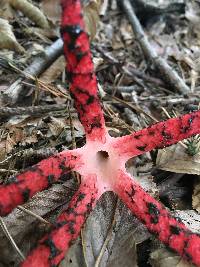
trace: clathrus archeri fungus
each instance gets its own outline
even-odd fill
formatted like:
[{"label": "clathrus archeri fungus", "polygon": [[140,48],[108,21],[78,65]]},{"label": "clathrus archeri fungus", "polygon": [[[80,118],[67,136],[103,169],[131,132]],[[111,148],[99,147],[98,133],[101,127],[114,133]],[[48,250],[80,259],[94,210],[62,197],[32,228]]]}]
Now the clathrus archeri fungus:
[{"label": "clathrus archeri fungus", "polygon": [[18,205],[24,203],[36,193],[47,188],[71,171],[77,171],[81,176],[80,187],[73,197],[67,208],[57,219],[52,230],[39,241],[37,247],[32,250],[21,266],[26,267],[38,267],[57,266],[64,257],[69,247],[78,236],[87,217],[102,194],[106,191],[114,191],[133,213],[138,218],[144,223],[150,232],[155,234],[158,239],[189,261],[200,267],[200,236],[192,232],[178,219],[172,216],[164,206],[143,190],[141,186],[126,172],[125,163],[131,158],[152,150],[172,145],[184,139],[200,133],[200,111],[195,112],[161,122],[127,136],[116,138],[111,137],[106,130],[102,109],[97,94],[97,83],[92,61],[88,38],[84,28],[84,24],[80,0],[62,0],[62,21],[61,32],[64,43],[64,52],[67,63],[67,72],[71,85],[70,90],[81,122],[84,127],[86,135],[86,144],[81,148],[62,152],[42,161],[18,175],[10,178],[6,184],[0,186],[0,215],[4,216],[10,212]]}]

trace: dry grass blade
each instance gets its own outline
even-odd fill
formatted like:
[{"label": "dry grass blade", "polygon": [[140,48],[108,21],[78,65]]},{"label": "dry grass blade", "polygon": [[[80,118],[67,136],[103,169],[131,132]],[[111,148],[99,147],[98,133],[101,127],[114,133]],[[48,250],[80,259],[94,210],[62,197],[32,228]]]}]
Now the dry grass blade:
[{"label": "dry grass blade", "polygon": [[50,221],[49,223],[48,221],[44,219],[40,216],[29,210],[20,205],[17,207],[20,211],[21,210],[26,213],[34,217],[43,223],[50,225]]},{"label": "dry grass blade", "polygon": [[[39,87],[40,85],[40,89],[45,90],[43,91],[47,91],[51,93],[56,96],[61,96],[67,99],[71,99],[68,95],[63,92],[55,87],[52,86],[45,83],[36,77],[35,77],[27,72],[25,71],[20,70],[20,69],[13,65],[14,64],[9,63],[10,66],[15,70],[20,73],[24,75],[24,77],[25,77],[36,82]],[[27,82],[26,84],[28,85]]]},{"label": "dry grass blade", "polygon": [[158,120],[151,115],[147,113],[143,110],[137,106],[136,106],[121,99],[117,97],[113,96],[111,96],[112,98],[118,102],[125,104],[127,106],[133,110],[139,113],[142,113],[143,114],[149,118],[154,122],[158,122]]},{"label": "dry grass blade", "polygon": [[8,230],[6,225],[3,220],[1,216],[0,219],[0,224],[3,230],[3,231],[9,240],[11,244],[18,254],[23,261],[25,258],[24,256],[16,244],[14,240],[10,234]]}]

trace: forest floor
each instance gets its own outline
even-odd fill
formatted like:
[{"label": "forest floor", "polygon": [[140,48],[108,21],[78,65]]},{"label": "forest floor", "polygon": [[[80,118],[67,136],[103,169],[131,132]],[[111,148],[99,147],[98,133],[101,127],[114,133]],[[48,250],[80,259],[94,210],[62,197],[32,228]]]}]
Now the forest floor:
[{"label": "forest floor", "polygon": [[[110,135],[115,137],[126,135],[162,120],[199,109],[200,94],[200,5],[198,1],[175,1],[173,8],[167,5],[168,1],[149,1],[149,6],[143,7],[137,6],[140,1],[135,1],[136,14],[149,43],[151,52],[162,58],[170,67],[169,73],[162,74],[155,62],[141,45],[141,40],[133,29],[123,8],[118,6],[115,0],[107,1],[99,8],[99,0],[84,1],[88,30],[91,37],[91,46],[99,87],[99,94]],[[59,37],[60,10],[58,1],[40,1],[34,2],[32,12],[34,19],[28,18],[28,13],[16,5],[9,5],[7,0],[0,8],[0,33],[2,37],[0,43],[0,183],[5,182],[9,177],[47,157],[63,150],[82,146],[85,142],[84,132],[73,105],[69,91],[69,85],[66,81],[65,62],[62,52],[62,45],[58,42],[51,51],[46,48],[53,44]],[[183,267],[192,266],[163,245],[145,229],[142,223],[136,219],[113,193],[105,193],[88,219],[79,238],[72,247],[59,267],[94,267],[131,267],[135,266],[144,267]],[[127,162],[127,171],[133,175],[146,190],[163,203],[192,230],[200,233],[200,155],[200,137],[196,136],[167,148],[145,154]],[[37,194],[22,207],[16,209],[6,217],[0,220],[0,267],[18,266],[22,258],[36,243],[39,238],[49,229],[49,225],[66,205],[76,189],[76,174],[72,173],[65,181],[61,181],[45,191]],[[168,82],[166,76],[175,70],[185,87]],[[39,6],[50,26],[45,25],[46,21],[34,10],[34,6]],[[99,19],[97,13],[101,12]],[[16,244],[20,251],[16,250]]]}]

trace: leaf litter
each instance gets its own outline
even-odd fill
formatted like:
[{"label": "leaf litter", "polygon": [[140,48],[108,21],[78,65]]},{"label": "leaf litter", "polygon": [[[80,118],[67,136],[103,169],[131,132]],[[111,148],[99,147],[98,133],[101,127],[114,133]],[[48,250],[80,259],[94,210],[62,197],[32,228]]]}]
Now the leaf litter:
[{"label": "leaf litter", "polygon": [[[155,21],[146,21],[146,32],[155,50],[173,65],[192,89],[188,98],[170,90],[167,86],[146,82],[143,78],[144,74],[157,77],[153,66],[148,66],[127,20],[123,17],[114,0],[109,3],[106,11],[99,21],[100,1],[86,1],[88,27],[93,43],[93,56],[102,63],[95,68],[104,91],[103,101],[108,127],[116,136],[128,134],[131,127],[137,130],[153,122],[148,117],[136,111],[138,107],[158,120],[166,119],[166,115],[159,107],[164,106],[173,117],[173,112],[183,113],[185,109],[198,109],[199,97],[198,60],[199,62],[198,17],[199,5],[193,1],[187,1],[185,12],[180,15],[171,14],[163,18],[162,15],[155,17]],[[146,240],[150,240],[150,235],[145,229],[142,224],[131,215],[123,204],[119,202],[113,194],[106,194],[100,201],[97,207],[89,218],[80,238],[71,249],[63,262],[60,266],[95,266],[95,262],[101,266],[123,266],[121,262],[129,266],[142,266],[138,250],[139,244],[144,246]],[[69,116],[67,110],[58,113],[33,116],[15,116],[9,119],[4,117],[1,121],[0,161],[0,168],[8,171],[1,173],[1,180],[5,180],[14,171],[16,172],[41,160],[38,150],[43,149],[44,158],[48,156],[49,149],[60,151],[65,147],[70,147],[72,141]],[[190,186],[194,187],[193,202],[189,199],[190,211],[187,204],[177,216],[184,217],[193,231],[198,231],[199,225],[195,222],[200,221],[198,214],[192,210],[192,205],[199,213],[199,157],[198,152],[194,155],[188,155],[186,145],[178,144],[164,150],[140,157],[131,162],[127,169],[137,177],[141,177],[141,184],[155,196],[159,197],[158,185],[167,180],[164,170],[174,173],[192,174],[195,181]],[[56,1],[44,1],[39,2],[47,24],[52,23],[54,31],[46,38],[48,29],[43,29],[32,36],[28,31],[38,20],[19,8],[14,4],[8,5],[8,0],[3,13],[1,7],[0,18],[6,20],[6,34],[11,37],[11,41],[7,41],[6,45],[12,41],[12,45],[1,47],[0,54],[7,58],[8,51],[3,49],[13,49],[20,53],[26,51],[23,56],[15,52],[12,57],[17,64],[22,68],[20,63],[30,64],[32,57],[29,52],[36,57],[41,53],[37,45],[44,47],[51,43],[54,38],[58,36],[59,20],[59,8]],[[43,223],[20,211],[16,210],[6,218],[6,225],[23,253],[32,247],[41,234],[48,229]],[[33,103],[39,105],[59,103],[59,96],[55,96],[49,91],[44,92],[38,83],[27,80],[23,81],[26,95],[21,97],[15,106],[29,106]],[[62,196],[63,185],[57,184],[52,192],[45,192],[37,198],[44,200],[49,193],[52,199],[56,199],[51,205],[45,204],[43,209],[38,209],[38,202],[33,200],[26,207],[51,222],[55,219],[52,211],[60,212],[66,203],[66,198]],[[168,266],[163,264],[180,267],[185,266],[177,257],[167,250],[158,250],[146,255],[149,259],[148,266]],[[59,61],[53,70],[53,65],[47,69],[47,74],[43,73],[40,78],[45,84],[49,83],[56,88],[61,88],[65,86],[63,82],[65,75],[64,68]],[[19,258],[4,236],[0,262],[5,266],[17,266]],[[11,67],[7,69],[2,67],[3,77],[0,82],[5,91],[18,76]],[[72,122],[75,127],[75,138],[77,146],[84,142],[82,129],[78,123],[76,114],[72,114]],[[135,74],[127,75],[121,66],[126,67],[131,72],[130,64],[141,73],[139,77]],[[154,169],[159,169],[161,177],[158,184],[156,177],[151,174],[152,164]],[[130,106],[116,100],[115,95],[125,101]],[[27,156],[31,150],[38,151],[34,156]],[[43,28],[48,28],[46,23],[37,25]],[[192,197],[191,191],[187,191],[188,198]],[[32,6],[38,7],[38,3],[33,1]],[[16,219],[28,221],[24,224]],[[179,184],[174,189],[179,191]],[[14,224],[20,226],[16,230]],[[74,180],[68,177],[70,183]],[[126,91],[132,87],[131,92]],[[169,98],[172,103],[168,104]],[[56,198],[59,191],[60,196]],[[192,76],[195,71],[196,76]]]}]

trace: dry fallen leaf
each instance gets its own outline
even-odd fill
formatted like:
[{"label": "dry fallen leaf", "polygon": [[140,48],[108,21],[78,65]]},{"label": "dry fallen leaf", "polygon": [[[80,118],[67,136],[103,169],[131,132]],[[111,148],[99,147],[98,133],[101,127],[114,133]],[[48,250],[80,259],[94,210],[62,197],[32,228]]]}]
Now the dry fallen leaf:
[{"label": "dry fallen leaf", "polygon": [[11,8],[8,0],[0,0],[0,18],[6,19],[8,20],[13,18],[13,12],[12,8]]},{"label": "dry fallen leaf", "polygon": [[24,48],[18,43],[12,31],[12,27],[7,20],[0,18],[0,37],[1,35],[0,42],[0,49],[6,49],[15,50],[20,53],[25,52]]},{"label": "dry fallen leaf", "polygon": [[12,127],[6,135],[4,139],[3,137],[1,141],[0,142],[0,161],[4,160],[7,154],[11,152],[14,146],[19,142],[23,140],[24,140],[24,134],[23,129],[19,128],[13,128]]},{"label": "dry fallen leaf", "polygon": [[87,31],[89,34],[91,39],[93,39],[95,36],[97,30],[97,26],[99,19],[99,14],[102,0],[90,0],[84,7],[84,17]]},{"label": "dry fallen leaf", "polygon": [[76,241],[74,246],[69,251],[61,265],[58,267],[66,267],[70,266],[77,267],[123,267],[121,266],[130,267],[136,267],[137,265],[136,244],[138,244],[149,238],[150,235],[144,227],[127,209],[120,201],[116,206],[117,201],[116,196],[112,193],[108,192],[102,196],[96,207],[87,220],[81,236],[82,240]]},{"label": "dry fallen leaf", "polygon": [[125,235],[120,241],[118,240],[115,246],[113,246],[112,254],[111,254],[110,258],[106,267],[120,267],[124,266],[129,267],[136,267],[138,266],[137,261],[137,253],[134,235],[134,233],[132,234],[128,233],[130,234]]},{"label": "dry fallen leaf", "polygon": [[[17,243],[24,254],[26,254],[30,249],[37,241],[42,236],[37,236],[40,231],[40,227],[38,225],[39,220],[35,217],[30,215],[23,211],[18,209],[14,209],[8,216],[4,217],[4,221],[11,235]],[[66,182],[67,183],[54,185],[47,190],[40,192],[36,195],[24,205],[24,209],[25,208],[33,213],[43,217],[48,214],[50,214],[53,209],[54,213],[56,211],[54,210],[65,203],[66,204],[74,193],[75,189],[74,181],[70,180]],[[1,252],[0,257],[0,264],[2,261],[5,265],[2,266],[10,266],[15,267],[19,266],[19,257],[10,245],[1,228],[0,230],[0,240],[1,238],[0,247]],[[30,234],[30,229],[32,231]],[[33,232],[36,231],[36,233]]]},{"label": "dry fallen leaf", "polygon": [[177,254],[170,251],[164,248],[156,249],[156,250],[150,254],[150,262],[152,266],[153,267],[194,267],[194,265],[189,263],[184,260],[179,256]]},{"label": "dry fallen leaf", "polygon": [[198,37],[199,37],[200,23],[200,19],[199,14],[200,16],[200,10],[199,3],[195,1],[187,1],[185,2],[186,4],[186,11],[185,16],[194,28],[194,30]]},{"label": "dry fallen leaf", "polygon": [[46,18],[39,8],[38,8],[26,0],[10,0],[10,2],[11,6],[20,11],[37,25],[41,27],[42,28],[48,28],[49,26],[49,24]]},{"label": "dry fallen leaf", "polygon": [[[101,6],[102,0],[91,0],[87,1],[84,1],[84,5],[83,3],[84,9],[84,17],[87,31],[89,34],[91,39],[93,39],[96,33],[98,21],[99,21],[99,14]],[[42,8],[44,13],[47,17],[54,25],[59,23],[61,15],[60,0],[43,0],[42,3]]]},{"label": "dry fallen leaf", "polygon": [[4,160],[8,152],[9,153],[12,149],[12,147],[9,148],[6,140],[2,140],[4,141],[0,141],[0,161]]},{"label": "dry fallen leaf", "polygon": [[61,56],[40,76],[40,80],[45,83],[49,84],[55,81],[62,72],[64,71],[65,67],[65,60],[64,56]]},{"label": "dry fallen leaf", "polygon": [[57,136],[64,130],[67,125],[65,119],[52,117],[51,116],[50,120],[49,124],[48,122],[49,130],[47,134],[47,138],[49,136]]},{"label": "dry fallen leaf", "polygon": [[199,212],[200,214],[200,179],[198,179],[198,181],[194,187],[194,189],[192,199],[192,204],[193,208]]},{"label": "dry fallen leaf", "polygon": [[200,216],[196,211],[192,210],[177,210],[173,212],[173,215],[178,218],[192,231],[200,234]]},{"label": "dry fallen leaf", "polygon": [[186,148],[181,144],[179,143],[173,146],[169,147],[168,147],[162,150],[159,150],[158,153],[156,161],[156,166],[160,169],[177,173],[182,173],[195,174],[200,175],[200,155],[199,153],[195,154],[197,155],[191,156],[186,153]]},{"label": "dry fallen leaf", "polygon": [[[14,50],[18,52],[23,53],[25,52],[24,48],[18,43],[12,30],[12,28],[7,20],[12,19],[14,15],[13,16],[13,11],[12,7],[15,9],[20,11],[37,25],[42,28],[45,29],[49,29],[49,24],[45,16],[38,7],[37,7],[28,1],[26,0],[0,0],[0,32],[1,36],[0,41],[0,49],[5,49]],[[54,36],[56,35],[54,32]],[[52,31],[51,34],[52,36]]]},{"label": "dry fallen leaf", "polygon": [[44,13],[49,20],[53,25],[57,25],[60,22],[61,12],[60,0],[43,0],[41,4],[42,9]]},{"label": "dry fallen leaf", "polygon": [[[160,169],[172,172],[179,173],[183,173],[200,175],[200,153],[196,153],[196,154],[192,156],[187,154],[187,148],[182,144],[179,143],[175,145],[158,151],[156,162],[157,167]],[[200,212],[200,184],[199,182],[194,186],[194,190],[192,198],[192,202],[193,208]],[[199,142],[195,143],[198,147],[199,150]],[[191,149],[193,150],[195,146],[190,148]]]}]

